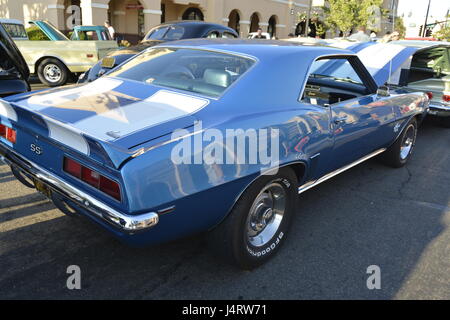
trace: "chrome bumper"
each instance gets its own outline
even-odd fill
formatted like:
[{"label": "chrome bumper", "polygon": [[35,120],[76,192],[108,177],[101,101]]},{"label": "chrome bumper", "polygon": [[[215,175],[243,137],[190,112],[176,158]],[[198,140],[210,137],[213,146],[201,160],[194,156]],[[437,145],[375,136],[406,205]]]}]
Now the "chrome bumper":
[{"label": "chrome bumper", "polygon": [[435,116],[443,117],[447,117],[450,116],[450,104],[446,104],[437,102],[431,101],[429,107],[428,115],[429,114]]},{"label": "chrome bumper", "polygon": [[157,213],[151,212],[138,215],[128,215],[121,213],[79,189],[71,185],[62,179],[54,175],[33,162],[25,159],[15,152],[0,145],[0,161],[23,172],[29,176],[43,183],[53,191],[72,201],[89,213],[98,217],[126,233],[134,233],[155,226],[159,221],[159,217]]}]

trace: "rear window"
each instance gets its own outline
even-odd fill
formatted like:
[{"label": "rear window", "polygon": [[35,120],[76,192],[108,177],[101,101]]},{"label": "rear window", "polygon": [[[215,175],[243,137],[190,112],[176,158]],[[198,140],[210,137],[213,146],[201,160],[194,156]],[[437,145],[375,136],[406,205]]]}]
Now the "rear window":
[{"label": "rear window", "polygon": [[174,40],[181,40],[185,32],[185,28],[178,26],[174,26],[166,27],[168,26],[164,27],[161,27],[153,29],[145,36],[145,40],[165,40],[169,41]]},{"label": "rear window", "polygon": [[254,64],[254,60],[244,57],[221,53],[194,49],[170,48],[153,48],[138,55],[109,74],[112,77],[118,77],[160,86],[192,92],[214,97],[221,95],[222,93]]},{"label": "rear window", "polygon": [[28,37],[25,29],[23,25],[7,23],[3,23],[4,28],[5,28],[9,35],[13,38],[18,38],[27,39]]}]

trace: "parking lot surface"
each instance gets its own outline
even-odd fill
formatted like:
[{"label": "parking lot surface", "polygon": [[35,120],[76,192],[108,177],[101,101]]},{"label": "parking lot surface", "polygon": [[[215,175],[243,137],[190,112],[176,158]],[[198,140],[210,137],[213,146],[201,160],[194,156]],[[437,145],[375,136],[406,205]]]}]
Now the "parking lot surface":
[{"label": "parking lot surface", "polygon": [[[450,299],[450,131],[426,122],[420,129],[415,153],[407,166],[401,169],[391,169],[373,160],[362,164],[300,195],[298,199],[298,210],[287,241],[277,256],[268,263],[254,271],[241,271],[220,262],[208,251],[204,237],[200,235],[163,245],[140,249],[132,249],[118,242],[86,219],[66,217],[40,194],[21,185],[12,175],[8,167],[3,164],[0,169],[0,299],[7,299],[194,299]],[[67,268],[70,264],[81,267],[81,290],[70,290],[66,288]],[[381,289],[368,290],[366,283],[368,277],[367,268],[372,265],[380,266],[381,273]]]}]

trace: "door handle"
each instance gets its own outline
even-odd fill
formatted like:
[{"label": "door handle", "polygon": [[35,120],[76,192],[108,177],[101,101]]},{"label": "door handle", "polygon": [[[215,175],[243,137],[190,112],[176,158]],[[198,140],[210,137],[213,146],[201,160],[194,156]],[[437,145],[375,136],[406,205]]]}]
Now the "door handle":
[{"label": "door handle", "polygon": [[343,117],[338,117],[334,119],[334,123],[337,125],[341,124],[346,122],[347,118],[347,116],[341,116]]}]

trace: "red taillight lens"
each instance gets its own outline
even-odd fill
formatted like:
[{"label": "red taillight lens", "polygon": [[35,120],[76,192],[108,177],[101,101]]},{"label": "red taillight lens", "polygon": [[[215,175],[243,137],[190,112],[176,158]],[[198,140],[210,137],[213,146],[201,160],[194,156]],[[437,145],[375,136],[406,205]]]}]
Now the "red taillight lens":
[{"label": "red taillight lens", "polygon": [[7,127],[2,124],[0,124],[0,137],[6,138],[6,131]]},{"label": "red taillight lens", "polygon": [[64,171],[96,188],[121,202],[121,195],[120,188],[118,183],[102,175],[95,171],[90,169],[71,159],[65,157],[64,160],[64,166],[63,164]]},{"label": "red taillight lens", "polygon": [[7,127],[6,134],[6,139],[12,143],[16,144],[16,131],[14,129],[8,128]]},{"label": "red taillight lens", "polygon": [[99,189],[105,193],[120,201],[121,199],[119,184],[105,177],[101,176],[100,179],[100,187]]},{"label": "red taillight lens", "polygon": [[85,182],[97,188],[99,188],[100,176],[98,173],[88,168],[84,167],[82,167],[82,172],[81,179]]},{"label": "red taillight lens", "polygon": [[78,178],[81,179],[81,164],[80,164],[73,160],[68,158],[64,158],[64,171],[65,171],[73,176]]},{"label": "red taillight lens", "polygon": [[433,98],[433,93],[431,92],[426,92],[426,94],[430,100]]},{"label": "red taillight lens", "polygon": [[442,100],[446,102],[450,102],[450,95],[443,95],[442,98]]},{"label": "red taillight lens", "polygon": [[0,124],[0,137],[6,139],[12,143],[16,143],[16,131],[13,129],[9,127],[2,124]]}]

